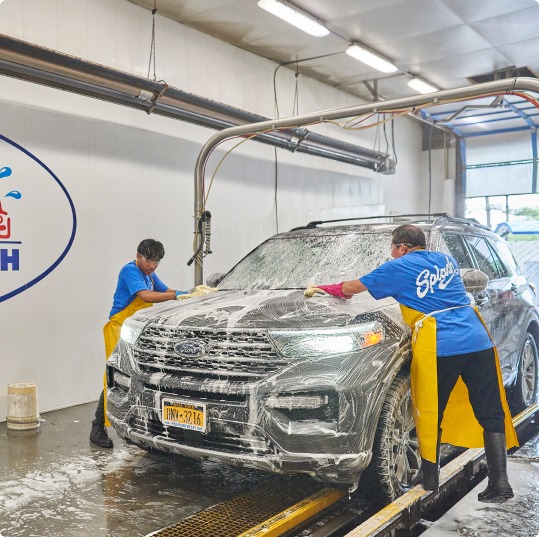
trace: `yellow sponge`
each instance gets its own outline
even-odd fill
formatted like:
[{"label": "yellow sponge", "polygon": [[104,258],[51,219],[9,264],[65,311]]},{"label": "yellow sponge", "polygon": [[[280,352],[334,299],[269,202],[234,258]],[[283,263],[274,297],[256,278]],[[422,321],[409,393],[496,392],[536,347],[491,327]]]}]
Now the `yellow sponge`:
[{"label": "yellow sponge", "polygon": [[182,300],[187,299],[193,297],[206,295],[215,292],[219,291],[219,288],[215,288],[204,285],[198,285],[187,294],[179,295],[176,300]]}]

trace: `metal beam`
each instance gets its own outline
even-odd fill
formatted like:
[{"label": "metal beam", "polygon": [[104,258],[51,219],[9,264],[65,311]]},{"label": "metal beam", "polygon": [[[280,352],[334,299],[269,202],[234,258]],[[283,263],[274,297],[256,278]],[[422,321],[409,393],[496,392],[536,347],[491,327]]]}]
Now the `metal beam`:
[{"label": "metal beam", "polygon": [[[359,105],[338,109],[320,111],[304,115],[260,122],[226,129],[212,136],[203,147],[197,159],[194,178],[195,198],[194,210],[195,214],[195,251],[200,247],[202,238],[197,232],[197,223],[201,216],[203,208],[203,172],[207,161],[214,148],[220,143],[232,137],[285,128],[299,128],[305,125],[356,116],[360,116],[367,113],[381,113],[410,108],[416,109],[429,104],[436,104],[446,100],[463,100],[486,94],[511,94],[516,91],[530,91],[539,94],[539,80],[532,78],[516,78],[496,81],[422,95]],[[203,265],[201,256],[195,265],[195,286],[203,283]]]},{"label": "metal beam", "polygon": [[[0,74],[134,108],[142,111],[188,122],[205,127],[220,130],[236,126],[270,120],[265,117],[175,88],[162,81],[155,81],[94,63],[4,35],[0,35]],[[257,141],[294,152],[304,153],[363,167],[376,171],[382,171],[388,155],[383,153],[315,133],[303,128],[294,128],[258,135]]]}]

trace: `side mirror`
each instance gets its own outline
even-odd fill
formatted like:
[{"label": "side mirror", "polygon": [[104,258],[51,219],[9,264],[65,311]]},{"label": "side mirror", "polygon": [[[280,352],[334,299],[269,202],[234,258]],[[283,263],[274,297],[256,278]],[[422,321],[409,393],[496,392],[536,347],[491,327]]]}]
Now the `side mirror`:
[{"label": "side mirror", "polygon": [[214,273],[207,277],[206,281],[206,285],[209,287],[218,287],[218,284],[222,281],[226,274],[227,273]]},{"label": "side mirror", "polygon": [[472,293],[481,291],[485,290],[488,284],[489,278],[485,273],[477,269],[471,268],[465,268],[460,270],[462,280],[467,291]]}]

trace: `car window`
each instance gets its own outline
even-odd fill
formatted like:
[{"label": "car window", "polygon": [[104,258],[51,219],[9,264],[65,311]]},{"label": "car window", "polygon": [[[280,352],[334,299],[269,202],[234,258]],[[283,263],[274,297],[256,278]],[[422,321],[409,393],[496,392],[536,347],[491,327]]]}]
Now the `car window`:
[{"label": "car window", "polygon": [[479,269],[489,276],[490,279],[496,279],[507,276],[507,271],[492,247],[490,247],[485,237],[466,235],[465,238],[477,262]]},{"label": "car window", "polygon": [[219,285],[220,289],[301,289],[312,283],[351,280],[366,274],[390,258],[391,233],[340,233],[320,235],[310,235],[306,232],[287,236],[277,236],[263,243],[250,253],[229,272]]},{"label": "car window", "polygon": [[457,262],[460,268],[475,268],[463,241],[462,236],[452,233],[442,233],[442,240],[438,249],[444,253],[449,253]]},{"label": "car window", "polygon": [[494,242],[496,249],[507,272],[507,276],[511,276],[517,274],[521,274],[521,271],[513,255],[506,242],[502,240]]}]

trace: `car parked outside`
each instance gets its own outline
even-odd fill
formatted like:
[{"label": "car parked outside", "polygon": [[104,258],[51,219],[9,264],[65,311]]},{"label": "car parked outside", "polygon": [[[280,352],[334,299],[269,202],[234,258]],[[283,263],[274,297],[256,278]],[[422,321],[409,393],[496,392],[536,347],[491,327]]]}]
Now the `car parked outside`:
[{"label": "car parked outside", "polygon": [[463,269],[480,269],[490,278],[487,289],[470,294],[483,316],[498,347],[503,377],[515,408],[527,407],[537,399],[539,322],[534,291],[518,267],[504,240],[483,226],[471,221],[442,215],[418,216],[387,224],[375,219],[352,224],[316,222],[270,238],[252,251],[221,279],[218,292],[179,302],[161,304],[141,310],[123,324],[121,339],[108,361],[108,417],[120,437],[140,447],[219,461],[238,467],[250,467],[277,473],[306,473],[321,481],[355,488],[364,472],[377,494],[392,500],[416,484],[421,461],[412,415],[409,381],[410,331],[401,318],[398,304],[390,298],[377,301],[366,292],[344,301],[328,296],[303,297],[307,285],[339,282],[361,276],[390,258],[391,231],[405,220],[418,224],[426,234],[428,248],[450,253]]}]

